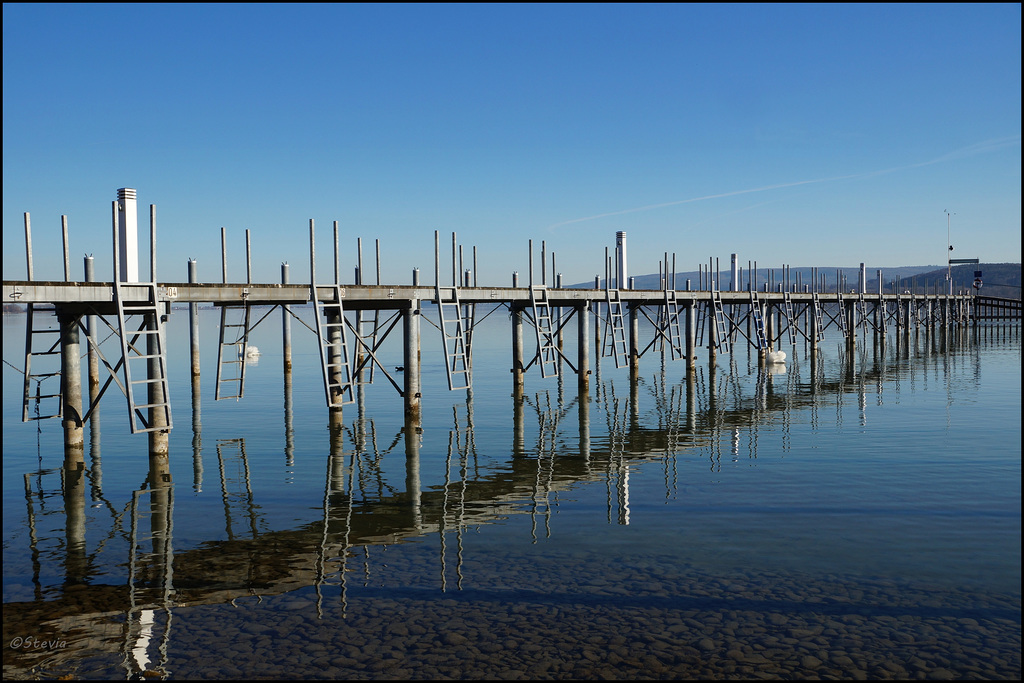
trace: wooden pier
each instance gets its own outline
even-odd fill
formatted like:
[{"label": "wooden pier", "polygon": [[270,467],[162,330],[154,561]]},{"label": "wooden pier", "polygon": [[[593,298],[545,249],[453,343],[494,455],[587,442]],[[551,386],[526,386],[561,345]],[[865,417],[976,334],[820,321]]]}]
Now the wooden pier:
[{"label": "wooden pier", "polygon": [[[27,307],[24,419],[62,418],[66,455],[82,451],[82,427],[112,383],[126,396],[131,432],[149,432],[151,453],[166,453],[167,434],[173,426],[166,377],[169,358],[162,327],[174,304],[189,303],[191,322],[191,361],[194,381],[199,375],[197,304],[208,303],[220,308],[216,398],[242,398],[248,333],[269,313],[254,321],[254,306],[281,307],[286,372],[291,367],[291,318],[314,332],[319,342],[325,399],[334,424],[345,405],[354,401],[354,384],[382,374],[403,399],[406,424],[418,427],[420,419],[421,322],[430,311],[438,322],[426,318],[440,333],[449,389],[458,390],[472,387],[472,337],[478,309],[508,308],[511,320],[513,395],[522,397],[526,373],[532,369],[546,379],[567,370],[576,375],[581,397],[589,391],[592,336],[596,352],[637,378],[640,358],[653,348],[684,362],[686,372],[693,373],[697,348],[706,348],[712,364],[717,355],[747,345],[757,350],[759,362],[769,363],[772,351],[804,341],[814,353],[827,333],[837,333],[852,349],[859,335],[884,345],[888,333],[962,325],[981,320],[1020,320],[1020,305],[959,294],[868,293],[863,265],[859,284],[851,290],[838,274],[832,288],[816,272],[810,285],[792,281],[785,266],[780,283],[758,284],[748,267],[746,288],[734,258],[730,289],[721,289],[722,276],[710,261],[695,290],[677,287],[674,255],[659,265],[661,289],[631,289],[625,267],[625,233],[619,233],[615,260],[605,254],[605,278],[595,277],[594,288],[562,287],[551,255],[553,287],[547,284],[547,253],[542,241],[539,284],[534,280],[533,241],[529,243],[529,274],[524,287],[513,273],[511,287],[478,285],[475,247],[470,270],[452,233],[451,274],[442,285],[439,235],[435,233],[434,285],[420,284],[418,271],[412,272],[412,284],[380,284],[379,242],[377,249],[377,284],[364,284],[361,240],[357,248],[356,282],[342,285],[339,278],[338,227],[335,221],[333,284],[318,283],[313,220],[309,222],[310,283],[291,284],[285,263],[280,284],[252,283],[247,230],[247,283],[227,283],[227,252],[222,228],[222,283],[199,283],[194,260],[188,263],[189,282],[157,282],[155,205],[150,207],[150,280],[141,283],[123,234],[132,224],[135,191],[122,189],[112,207],[114,271],[111,281],[95,281],[91,257],[85,257],[86,281],[71,281],[64,220],[64,281],[39,281],[32,278],[31,222],[25,213],[28,280],[3,281],[3,301]],[[402,322],[404,370],[398,380],[375,357],[380,345]],[[103,324],[121,340],[119,353],[104,357],[96,340]],[[88,345],[89,408],[82,399],[81,341],[83,334]],[[315,330],[295,315],[292,306],[314,306]],[[576,328],[575,354],[565,349],[565,332]],[[641,319],[649,321],[650,339],[641,338]],[[51,405],[30,417],[29,403]],[[59,327],[40,323],[55,314]]]}]

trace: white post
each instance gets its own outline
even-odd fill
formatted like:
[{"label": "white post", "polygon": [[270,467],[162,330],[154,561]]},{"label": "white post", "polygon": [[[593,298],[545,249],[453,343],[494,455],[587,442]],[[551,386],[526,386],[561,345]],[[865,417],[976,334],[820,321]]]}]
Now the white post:
[{"label": "white post", "polygon": [[627,288],[628,279],[627,268],[626,239],[626,231],[618,231],[616,235],[617,243],[616,251],[617,255],[618,275],[617,288],[622,289]]},{"label": "white post", "polygon": [[137,198],[136,189],[126,188],[121,188],[117,190],[118,212],[118,224],[119,282],[139,282],[138,253]]}]

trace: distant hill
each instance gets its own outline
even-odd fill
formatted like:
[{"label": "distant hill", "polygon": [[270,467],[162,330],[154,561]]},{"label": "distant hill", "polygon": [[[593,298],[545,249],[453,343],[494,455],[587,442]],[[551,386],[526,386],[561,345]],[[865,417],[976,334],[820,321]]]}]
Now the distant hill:
[{"label": "distant hill", "polygon": [[[1021,299],[1021,263],[984,263],[952,266],[951,271],[954,292],[972,287],[975,271],[982,271],[982,290],[983,295]],[[892,293],[894,281],[899,291],[914,291],[918,293],[946,292],[947,267],[943,266],[929,265],[881,269],[885,293]],[[818,278],[825,277],[825,291],[835,291],[837,275],[844,280],[846,290],[857,288],[860,268],[833,268],[817,268]],[[777,285],[783,282],[783,268],[768,269],[759,267],[755,275],[755,285],[760,292],[769,281]],[[791,284],[810,285],[813,278],[813,268],[790,267],[789,276]],[[661,289],[659,274],[633,275],[635,289]],[[698,290],[701,276],[698,271],[676,272],[676,288],[685,291],[687,278],[691,281],[691,289]],[[867,292],[878,292],[878,267],[866,267]],[[720,273],[722,290],[730,289],[731,275],[727,266]],[[594,288],[594,281],[569,286],[575,288]],[[742,282],[741,289],[745,290],[748,276],[745,268],[741,273]]]}]

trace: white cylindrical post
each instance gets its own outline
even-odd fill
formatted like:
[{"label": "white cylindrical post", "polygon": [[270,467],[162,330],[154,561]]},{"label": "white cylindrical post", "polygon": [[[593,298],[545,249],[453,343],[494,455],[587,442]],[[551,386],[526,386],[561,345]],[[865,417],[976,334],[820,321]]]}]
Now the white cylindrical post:
[{"label": "white cylindrical post", "polygon": [[618,289],[623,289],[628,281],[626,243],[626,231],[617,231],[616,236],[617,270],[618,279],[616,285]]},{"label": "white cylindrical post", "polygon": [[138,248],[137,195],[136,190],[131,188],[121,188],[117,190],[118,212],[118,249],[120,269],[118,273],[119,281],[124,282],[139,282],[138,265]]}]

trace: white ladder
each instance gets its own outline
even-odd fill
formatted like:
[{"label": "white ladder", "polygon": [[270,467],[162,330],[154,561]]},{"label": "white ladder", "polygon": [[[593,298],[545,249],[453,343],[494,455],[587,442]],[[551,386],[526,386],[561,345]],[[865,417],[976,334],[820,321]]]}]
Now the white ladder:
[{"label": "white ladder", "polygon": [[221,306],[215,400],[230,398],[241,399],[244,395],[244,387],[246,360],[248,345],[247,341],[250,328],[250,307],[246,305],[227,305]]},{"label": "white ladder", "polygon": [[[62,397],[62,378],[60,342],[60,327],[36,326],[43,310],[36,310],[36,305],[29,303],[27,309],[24,393],[23,391],[23,422],[35,420],[62,417],[63,402]],[[34,401],[38,412],[43,402],[56,399],[56,408],[51,408],[44,414],[30,415],[30,404]],[[47,340],[41,350],[34,350],[36,336]],[[32,372],[32,358],[38,358],[37,371],[40,364],[44,367],[43,371]],[[57,384],[54,393],[43,393],[43,382],[47,382],[48,392],[54,391],[50,386],[55,378]],[[35,382],[35,393],[33,393],[33,382]]]},{"label": "white ladder", "polygon": [[761,304],[757,296],[756,290],[750,288],[750,313],[753,323],[755,339],[755,347],[759,350],[767,349],[769,346],[766,334],[764,316]]},{"label": "white ladder", "polygon": [[320,301],[317,295],[317,287],[314,283],[311,288],[315,311],[316,329],[327,405],[331,408],[338,408],[355,402],[345,329],[345,317],[342,300],[344,294],[340,286],[333,284],[334,302]]},{"label": "white ladder", "polygon": [[622,302],[619,296],[619,290],[606,290],[607,318],[605,324],[605,331],[602,344],[602,357],[610,356],[614,358],[616,369],[628,365],[628,346],[625,331],[622,308]]},{"label": "white ladder", "polygon": [[679,320],[679,312],[677,300],[677,294],[676,290],[664,289],[664,303],[662,327],[662,334],[666,336],[670,347],[670,356],[672,360],[684,357],[683,341],[681,327]]},{"label": "white ladder", "polygon": [[723,351],[727,353],[731,352],[730,335],[727,318],[724,313],[720,291],[716,285],[713,290],[713,312],[714,314],[717,346]]},{"label": "white ladder", "polygon": [[[131,283],[131,287],[144,288],[147,295],[145,301],[125,301],[122,292],[122,284],[115,279],[114,292],[118,315],[126,395],[128,404],[131,433],[168,430],[172,428],[161,312],[155,283]],[[136,401],[135,388],[141,384],[147,391],[152,384],[159,384],[163,400],[152,403]],[[129,341],[127,319],[138,315],[143,320]],[[152,421],[158,424],[150,424],[149,415],[144,409],[154,410],[156,414],[163,412],[163,425],[158,418]],[[140,369],[133,369],[133,364],[138,366],[140,360],[143,364]],[[150,353],[151,341],[156,353]],[[159,361],[151,366],[149,361],[154,359]],[[151,376],[151,369],[155,370],[155,376]],[[142,379],[132,379],[141,375]]]},{"label": "white ladder", "polygon": [[[435,289],[436,302],[438,307],[445,358],[446,374],[450,390],[470,388],[472,381],[470,348],[467,341],[466,320],[463,315],[463,308],[460,302],[457,287],[443,287],[436,284]],[[443,290],[451,290],[451,296],[447,303],[444,299]]]},{"label": "white ladder", "polygon": [[545,285],[532,285],[530,289],[531,301],[533,309],[537,343],[537,353],[539,358],[542,378],[558,376],[558,351],[555,343],[551,312],[548,299],[548,292]]},{"label": "white ladder", "polygon": [[791,345],[794,345],[796,341],[795,332],[795,317],[791,293],[787,288],[784,292],[784,301],[785,313],[787,320],[786,330],[788,333]]},{"label": "white ladder", "polygon": [[812,295],[813,317],[814,315],[816,334],[816,341],[820,341],[824,339],[824,335],[823,316],[818,292],[814,291]]}]

